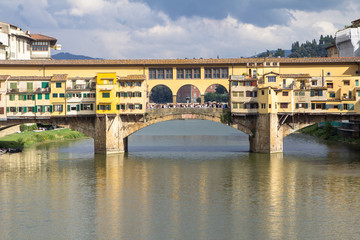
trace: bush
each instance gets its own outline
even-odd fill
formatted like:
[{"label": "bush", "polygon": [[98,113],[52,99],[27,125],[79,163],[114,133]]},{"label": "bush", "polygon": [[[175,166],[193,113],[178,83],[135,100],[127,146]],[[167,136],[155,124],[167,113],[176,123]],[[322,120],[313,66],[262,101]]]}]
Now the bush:
[{"label": "bush", "polygon": [[23,132],[36,130],[38,129],[37,124],[32,124],[34,125],[20,125],[20,131]]}]

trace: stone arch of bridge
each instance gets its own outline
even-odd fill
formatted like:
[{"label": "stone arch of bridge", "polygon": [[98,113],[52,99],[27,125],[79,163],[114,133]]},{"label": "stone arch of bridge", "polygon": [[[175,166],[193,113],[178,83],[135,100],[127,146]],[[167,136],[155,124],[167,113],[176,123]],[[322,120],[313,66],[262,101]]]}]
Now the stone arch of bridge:
[{"label": "stone arch of bridge", "polygon": [[[167,113],[163,116],[154,118],[150,118],[145,122],[138,123],[133,125],[129,125],[122,129],[124,129],[123,137],[127,137],[133,134],[142,129],[147,127],[161,122],[177,120],[190,120],[188,119],[197,120],[205,120],[220,123],[234,128],[248,135],[251,135],[251,129],[244,125],[243,125],[224,123],[224,118],[223,116],[227,113],[216,115],[218,116],[212,116],[208,114],[194,113],[175,113],[171,114]],[[184,109],[180,109],[178,110],[182,110]]]}]

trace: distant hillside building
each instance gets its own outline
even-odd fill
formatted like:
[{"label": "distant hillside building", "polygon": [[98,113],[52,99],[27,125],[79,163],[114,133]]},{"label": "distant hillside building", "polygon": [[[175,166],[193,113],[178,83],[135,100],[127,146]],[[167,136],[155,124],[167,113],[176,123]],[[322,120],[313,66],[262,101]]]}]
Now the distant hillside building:
[{"label": "distant hillside building", "polygon": [[356,19],[358,20],[352,21],[352,25],[348,27],[343,30],[337,32],[335,36],[336,40],[336,46],[338,50],[339,54],[339,57],[359,57],[360,55],[360,19]]},{"label": "distant hillside building", "polygon": [[14,25],[3,22],[0,22],[0,60],[19,60],[42,59],[50,59],[51,57],[50,49],[60,50],[61,46],[55,44],[57,43],[57,39],[40,34],[32,34],[28,31],[25,32],[20,28]]}]

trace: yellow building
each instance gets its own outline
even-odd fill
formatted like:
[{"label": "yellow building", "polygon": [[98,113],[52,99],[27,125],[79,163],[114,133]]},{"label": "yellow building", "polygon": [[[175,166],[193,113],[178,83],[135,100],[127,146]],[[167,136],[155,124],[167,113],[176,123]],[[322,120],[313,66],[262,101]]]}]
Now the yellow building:
[{"label": "yellow building", "polygon": [[116,73],[114,72],[112,73],[99,73],[97,74],[96,85],[96,114],[116,114],[116,88],[117,80]]},{"label": "yellow building", "polygon": [[67,74],[54,74],[51,79],[50,85],[51,89],[50,102],[52,106],[51,112],[52,110],[51,116],[63,116],[67,115],[66,107],[66,86]]}]

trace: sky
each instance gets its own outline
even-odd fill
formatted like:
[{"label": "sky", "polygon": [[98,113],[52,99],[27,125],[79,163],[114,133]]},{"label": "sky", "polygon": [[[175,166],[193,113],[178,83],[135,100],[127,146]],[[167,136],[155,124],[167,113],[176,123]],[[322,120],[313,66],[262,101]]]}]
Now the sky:
[{"label": "sky", "polygon": [[320,35],[335,35],[336,31],[355,20],[360,18],[360,0],[354,0],[215,0],[0,0],[0,21],[9,23],[17,26],[32,33],[38,33],[57,38],[62,47],[62,52],[68,52],[97,58],[112,59],[136,59],[199,58],[226,58],[249,57],[267,50],[274,50],[278,48],[291,49],[291,44],[296,41],[303,42],[307,40],[319,39]]}]

